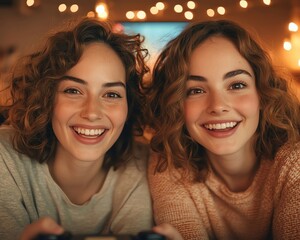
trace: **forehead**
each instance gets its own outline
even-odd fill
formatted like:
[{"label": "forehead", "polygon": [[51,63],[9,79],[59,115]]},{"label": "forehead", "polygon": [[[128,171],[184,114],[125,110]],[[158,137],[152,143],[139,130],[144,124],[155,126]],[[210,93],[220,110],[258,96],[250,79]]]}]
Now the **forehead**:
[{"label": "forehead", "polygon": [[190,59],[190,74],[196,73],[198,71],[204,72],[207,71],[215,72],[216,73],[220,71],[230,71],[236,69],[245,69],[252,72],[250,65],[246,59],[241,55],[235,46],[231,41],[224,37],[220,36],[215,36],[207,39],[198,45],[192,52]]},{"label": "forehead", "polygon": [[90,79],[122,81],[125,82],[125,68],[123,63],[121,59],[117,53],[108,44],[101,42],[91,43],[85,46],[82,55],[77,64],[68,71],[66,75],[72,75],[72,76],[87,80]]},{"label": "forehead", "polygon": [[[219,58],[225,54],[224,58],[225,56],[230,57],[238,57],[242,58],[242,57],[233,43],[228,39],[224,37],[220,36],[214,36],[205,40],[198,45],[192,52],[191,56],[191,60],[195,59],[196,58],[206,58],[212,59]],[[218,57],[213,57],[216,56]]]}]

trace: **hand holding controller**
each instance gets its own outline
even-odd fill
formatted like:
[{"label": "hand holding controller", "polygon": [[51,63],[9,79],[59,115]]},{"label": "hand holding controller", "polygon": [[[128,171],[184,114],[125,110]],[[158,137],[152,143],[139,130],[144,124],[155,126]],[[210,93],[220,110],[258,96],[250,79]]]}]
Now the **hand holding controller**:
[{"label": "hand holding controller", "polygon": [[136,236],[132,235],[75,235],[73,236],[70,232],[66,232],[60,235],[46,234],[41,234],[36,238],[33,240],[166,240],[166,237],[163,236],[157,233],[150,231],[141,231],[143,232],[139,232]]}]

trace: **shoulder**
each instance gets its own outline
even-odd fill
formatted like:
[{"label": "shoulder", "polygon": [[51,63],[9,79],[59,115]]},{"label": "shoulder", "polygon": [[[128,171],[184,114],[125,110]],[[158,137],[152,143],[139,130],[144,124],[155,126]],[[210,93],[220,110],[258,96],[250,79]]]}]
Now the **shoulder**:
[{"label": "shoulder", "polygon": [[282,166],[286,166],[299,165],[300,163],[300,142],[299,142],[295,144],[286,144],[281,147],[276,154],[275,159],[275,160],[278,164]]},{"label": "shoulder", "polygon": [[[147,173],[149,182],[151,187],[152,186],[159,191],[161,190],[159,189],[172,188],[188,182],[188,179],[182,178],[182,169],[178,168],[168,167],[167,164],[166,160],[162,159],[160,154],[155,152],[151,151],[148,165],[148,169]],[[166,168],[160,169],[158,166],[161,160],[162,162],[163,160],[163,166],[166,166]]]},{"label": "shoulder", "polygon": [[1,125],[0,130],[0,145],[3,146],[11,145],[12,138],[14,131],[10,126],[6,125]]},{"label": "shoulder", "polygon": [[285,181],[287,185],[292,185],[296,182],[300,181],[300,142],[297,143],[292,145],[291,144],[287,144],[281,147],[277,153],[274,160],[275,167],[278,174],[278,179],[280,182],[280,179]]},{"label": "shoulder", "polygon": [[7,126],[1,126],[0,129],[0,154],[1,154],[3,159],[5,159],[9,156],[13,156],[18,155],[17,151],[13,148],[12,141],[14,131],[11,127]]},{"label": "shoulder", "polygon": [[[1,126],[0,129],[0,164],[6,167],[7,168],[9,168],[11,173],[15,171],[17,172],[21,172],[22,170],[20,169],[28,169],[32,168],[32,165],[36,164],[34,160],[30,159],[29,157],[24,154],[20,153],[13,148],[13,143],[12,145],[14,131],[11,127],[7,126]],[[0,171],[4,171],[3,168]]]}]

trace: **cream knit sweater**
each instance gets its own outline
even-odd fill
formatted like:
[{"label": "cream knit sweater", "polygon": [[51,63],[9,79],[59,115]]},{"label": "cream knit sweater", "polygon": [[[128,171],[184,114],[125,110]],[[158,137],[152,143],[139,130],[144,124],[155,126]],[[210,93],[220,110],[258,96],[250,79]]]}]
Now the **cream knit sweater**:
[{"label": "cream knit sweater", "polygon": [[256,239],[300,239],[300,143],[292,148],[285,146],[280,149],[273,161],[263,160],[250,187],[246,191],[237,193],[230,192],[228,188],[223,184],[210,172],[207,179],[204,183],[191,183],[187,181],[181,184],[175,182],[167,170],[166,172],[153,174],[156,163],[154,154],[150,162],[149,173],[150,186],[154,204],[154,212],[156,224],[164,223],[170,223],[179,230],[185,240],[202,239]]}]

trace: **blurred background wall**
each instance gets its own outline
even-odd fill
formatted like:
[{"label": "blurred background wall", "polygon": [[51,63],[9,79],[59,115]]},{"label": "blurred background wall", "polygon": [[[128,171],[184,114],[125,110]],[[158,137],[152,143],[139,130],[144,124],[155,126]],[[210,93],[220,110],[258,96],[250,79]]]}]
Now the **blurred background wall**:
[{"label": "blurred background wall", "polygon": [[[160,24],[167,23],[179,24],[214,19],[228,19],[236,21],[259,37],[264,45],[269,51],[275,64],[281,66],[295,76],[295,89],[299,90],[300,74],[300,22],[300,0],[200,0],[191,1],[185,0],[101,0],[0,0],[0,73],[3,79],[5,74],[18,56],[29,52],[50,30],[63,24],[69,19],[85,16],[97,16],[102,19],[107,19],[115,23],[117,27],[123,30],[138,31],[143,33],[148,40],[154,39],[157,34],[161,34],[162,41],[154,40],[159,45],[159,49],[151,49],[151,53],[154,57],[168,39],[163,37],[164,33],[171,37],[182,29],[182,24],[174,30],[170,28],[173,34],[168,33],[164,30],[158,31]],[[132,29],[129,23],[140,24],[140,28],[136,27]],[[154,23],[150,28],[148,23]]]}]

